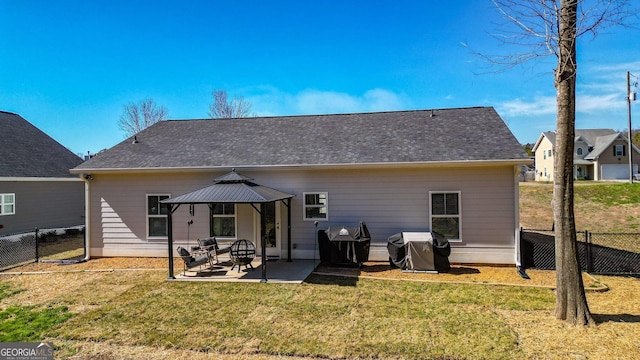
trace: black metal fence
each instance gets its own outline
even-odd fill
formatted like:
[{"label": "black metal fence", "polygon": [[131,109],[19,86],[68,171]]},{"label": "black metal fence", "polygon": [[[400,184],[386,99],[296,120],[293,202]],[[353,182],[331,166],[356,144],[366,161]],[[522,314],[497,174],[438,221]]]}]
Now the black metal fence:
[{"label": "black metal fence", "polygon": [[[582,270],[590,273],[601,274],[615,274],[640,275],[640,233],[594,233],[587,231],[578,231],[576,235],[579,260]],[[555,270],[555,239],[553,230],[521,229],[520,234],[522,267],[531,268]]]},{"label": "black metal fence", "polygon": [[6,270],[27,263],[41,261],[50,261],[63,263],[68,262],[76,262],[85,257],[85,238],[84,229],[74,228],[69,228],[61,231],[57,230],[41,230],[36,228],[33,232],[0,237],[0,271]]}]

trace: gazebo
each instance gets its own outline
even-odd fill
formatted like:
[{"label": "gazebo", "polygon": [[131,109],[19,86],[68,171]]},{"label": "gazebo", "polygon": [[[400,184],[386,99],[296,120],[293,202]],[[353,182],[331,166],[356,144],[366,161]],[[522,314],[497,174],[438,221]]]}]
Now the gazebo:
[{"label": "gazebo", "polygon": [[261,282],[267,282],[266,263],[265,218],[262,208],[262,204],[281,201],[287,208],[287,216],[288,222],[287,233],[288,237],[287,250],[287,261],[291,261],[291,199],[295,196],[272,188],[252,183],[253,179],[240,175],[233,168],[231,172],[215,179],[213,185],[185,194],[160,201],[168,206],[167,218],[168,234],[168,245],[169,279],[175,279],[173,265],[173,243],[172,214],[183,204],[193,205],[198,204],[206,204],[211,206],[217,203],[250,204],[260,216],[260,223],[261,251],[262,255],[261,268],[262,273]]}]

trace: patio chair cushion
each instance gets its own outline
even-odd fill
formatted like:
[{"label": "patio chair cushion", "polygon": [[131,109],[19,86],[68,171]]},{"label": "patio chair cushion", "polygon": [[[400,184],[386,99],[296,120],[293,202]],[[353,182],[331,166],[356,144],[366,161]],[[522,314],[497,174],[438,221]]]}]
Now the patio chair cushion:
[{"label": "patio chair cushion", "polygon": [[201,239],[197,240],[201,248],[205,249],[212,248],[210,249],[215,249],[215,254],[221,254],[228,253],[230,248],[230,246],[220,246],[214,236],[209,238]]},{"label": "patio chair cushion", "polygon": [[178,253],[183,260],[188,261],[189,259],[193,259],[193,258],[190,253],[186,249],[182,247],[178,247],[177,250]]}]

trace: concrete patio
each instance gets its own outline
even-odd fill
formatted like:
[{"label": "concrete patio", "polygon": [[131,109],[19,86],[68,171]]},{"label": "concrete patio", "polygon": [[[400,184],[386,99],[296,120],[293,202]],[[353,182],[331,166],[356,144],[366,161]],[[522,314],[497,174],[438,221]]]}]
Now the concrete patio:
[{"label": "concrete patio", "polygon": [[[211,267],[195,268],[185,272],[176,270],[175,281],[207,281],[230,282],[260,282],[262,277],[261,260],[258,256],[251,264],[253,269],[242,266],[239,272],[237,268],[231,269],[232,264],[228,261],[221,262],[212,268]],[[302,283],[312,272],[319,261],[309,260],[296,260],[289,262],[285,260],[267,260],[266,266],[267,282],[272,283]]]}]

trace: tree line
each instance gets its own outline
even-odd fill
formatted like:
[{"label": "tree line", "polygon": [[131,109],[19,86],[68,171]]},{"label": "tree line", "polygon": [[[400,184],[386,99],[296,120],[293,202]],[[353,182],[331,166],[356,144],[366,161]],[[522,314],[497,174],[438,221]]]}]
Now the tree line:
[{"label": "tree line", "polygon": [[[124,110],[119,119],[119,127],[125,133],[126,137],[133,136],[148,127],[160,121],[165,120],[168,114],[168,109],[162,105],[156,104],[153,99],[148,98],[137,102],[132,102],[125,105]],[[214,90],[212,93],[212,102],[209,106],[209,110],[208,115],[210,119],[233,118],[240,118],[254,116],[251,102],[240,96],[236,96],[229,98],[225,90]]]}]

